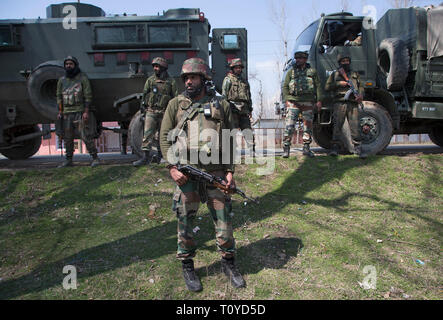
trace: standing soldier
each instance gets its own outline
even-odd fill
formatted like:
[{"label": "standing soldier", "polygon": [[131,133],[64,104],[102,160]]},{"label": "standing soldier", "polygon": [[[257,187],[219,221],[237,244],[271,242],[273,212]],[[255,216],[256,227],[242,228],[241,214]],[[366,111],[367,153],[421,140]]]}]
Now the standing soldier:
[{"label": "standing soldier", "polygon": [[94,114],[90,112],[92,97],[92,91],[90,83],[86,75],[80,70],[78,60],[72,56],[68,56],[64,61],[65,75],[58,80],[56,93],[57,103],[59,107],[58,119],[61,119],[63,124],[63,138],[65,142],[66,152],[66,159],[59,167],[65,167],[74,165],[72,161],[74,150],[74,139],[75,131],[79,132],[81,137],[85,144],[89,153],[93,159],[91,166],[94,167],[100,164],[97,154],[97,150],[94,143],[94,138],[97,133],[97,125]]},{"label": "standing soldier", "polygon": [[[361,159],[367,156],[362,152],[361,143],[361,137],[359,121],[359,105],[363,100],[364,89],[361,84],[359,73],[351,70],[351,59],[349,55],[343,55],[339,54],[338,59],[339,69],[330,75],[326,83],[325,90],[328,91],[334,91],[335,95],[334,100],[332,148],[328,155],[337,156],[339,151],[341,130],[344,123],[345,118],[347,118],[350,126],[352,143],[353,142],[355,154],[359,155]],[[346,80],[346,78],[353,83],[354,87],[359,93],[356,97],[352,93],[346,101],[345,97],[350,88],[350,86]]]},{"label": "standing soldier", "polygon": [[[157,57],[153,59],[152,64],[155,74],[148,78],[144,86],[142,108],[145,115],[144,129],[142,147],[143,154],[142,158],[132,163],[135,166],[139,166],[149,164],[151,160],[150,153],[154,141],[155,135],[160,129],[162,118],[168,103],[172,98],[176,97],[178,93],[175,81],[174,79],[170,77],[167,71],[168,67],[167,61],[161,57]],[[160,162],[162,156],[159,153],[157,161]],[[160,152],[160,148],[158,147],[158,151]]]},{"label": "standing soldier", "polygon": [[[207,80],[211,79],[208,66],[202,58],[191,58],[183,62],[181,74],[185,87],[185,91],[169,102],[162,123],[160,133],[160,142],[162,153],[167,157],[169,173],[178,186],[173,198],[173,207],[178,219],[178,243],[177,258],[182,261],[183,274],[187,288],[191,291],[201,291],[202,287],[199,279],[195,272],[193,260],[197,248],[193,235],[194,221],[200,202],[206,202],[215,226],[217,248],[222,257],[222,269],[236,288],[245,286],[245,281],[234,264],[235,242],[233,235],[232,218],[229,207],[225,205],[224,193],[216,188],[209,187],[199,182],[190,180],[176,168],[176,164],[181,163],[186,163],[188,159],[195,159],[197,163],[192,163],[203,170],[209,172],[226,180],[227,186],[235,187],[233,157],[228,156],[229,161],[226,161],[226,154],[232,152],[232,139],[228,150],[221,150],[221,144],[212,144],[212,141],[201,141],[204,132],[210,131],[221,139],[223,129],[233,130],[231,109],[228,102],[212,93],[207,91],[205,84]],[[174,132],[180,133],[175,144]],[[181,141],[181,146],[174,150]],[[180,159],[175,158],[180,152]],[[210,154],[210,160],[206,159]]]},{"label": "standing soldier", "polygon": [[303,120],[303,155],[311,157],[315,157],[313,153],[310,149],[310,144],[312,140],[313,115],[314,103],[319,111],[322,106],[322,100],[323,98],[321,85],[316,71],[307,63],[308,53],[303,51],[296,51],[294,57],[296,62],[292,69],[288,70],[285,79],[282,90],[285,103],[287,109],[286,116],[286,125],[284,133],[284,149],[283,157],[288,159],[289,155],[292,137],[295,131],[295,125],[301,112]]},{"label": "standing soldier", "polygon": [[234,124],[234,128],[242,130],[249,129],[250,131],[244,136],[249,150],[252,147],[253,152],[255,152],[255,146],[254,137],[252,134],[251,120],[252,114],[252,103],[249,83],[241,77],[244,66],[240,58],[236,58],[231,60],[229,65],[230,71],[224,79],[222,87],[222,94],[224,98],[230,102]]}]

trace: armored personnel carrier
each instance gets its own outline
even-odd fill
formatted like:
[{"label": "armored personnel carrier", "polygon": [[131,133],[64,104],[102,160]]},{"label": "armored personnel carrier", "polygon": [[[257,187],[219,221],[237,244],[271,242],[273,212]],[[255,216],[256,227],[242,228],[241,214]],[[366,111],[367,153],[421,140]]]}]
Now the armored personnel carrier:
[{"label": "armored personnel carrier", "polygon": [[[144,82],[153,72],[151,60],[158,56],[166,58],[169,64],[169,74],[176,79],[178,85],[183,86],[179,77],[183,61],[192,57],[204,58],[211,66],[215,87],[220,93],[223,79],[228,69],[228,62],[235,57],[247,62],[247,30],[242,28],[212,29],[203,12],[195,8],[170,9],[152,16],[123,15],[107,16],[103,10],[93,5],[75,2],[49,5],[46,9],[47,18],[0,20],[0,153],[11,159],[24,159],[36,154],[43,138],[50,138],[50,125],[55,122],[58,110],[55,97],[57,80],[64,74],[63,61],[66,56],[71,55],[77,57],[81,69],[90,79],[93,91],[93,109],[99,122],[117,121],[122,125],[118,132],[129,132],[129,141],[134,153],[140,153],[143,127],[139,110]],[[243,76],[247,78],[247,67]]]},{"label": "armored personnel carrier", "polygon": [[[355,16],[351,13],[343,12],[326,15],[310,24],[297,38],[294,51],[309,51],[309,63],[317,70],[323,86],[331,73],[338,68],[337,57],[341,53],[352,57],[352,70],[359,72],[365,91],[364,107],[361,114],[360,126],[363,139],[363,147],[368,154],[375,154],[381,151],[389,144],[393,134],[409,134],[422,133],[429,134],[431,141],[443,147],[443,6],[422,8],[416,7],[388,10],[376,24],[370,17]],[[332,128],[332,100],[330,95],[314,122],[314,138],[319,145],[325,148],[331,148]],[[343,143],[351,152],[349,125],[343,128]],[[360,45],[352,45],[348,42],[349,36],[360,37]],[[292,66],[293,60],[289,60],[285,68],[285,72]]]}]

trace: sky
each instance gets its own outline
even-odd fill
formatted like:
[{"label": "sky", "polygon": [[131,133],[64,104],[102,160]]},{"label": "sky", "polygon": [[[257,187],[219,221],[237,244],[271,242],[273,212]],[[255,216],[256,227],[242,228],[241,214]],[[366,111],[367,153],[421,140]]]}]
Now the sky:
[{"label": "sky", "polygon": [[[288,39],[288,55],[292,51],[295,40],[300,32],[311,22],[319,18],[322,12],[326,14],[342,11],[343,7],[355,15],[364,15],[364,6],[373,6],[376,20],[382,17],[386,10],[392,7],[394,0],[252,0],[165,0],[161,1],[147,0],[81,0],[82,3],[88,3],[102,8],[107,15],[122,14],[155,15],[172,8],[200,8],[205,14],[210,23],[212,28],[235,27],[247,28],[248,34],[248,66],[250,78],[251,90],[254,102],[258,99],[259,81],[252,79],[254,76],[261,81],[265,99],[268,104],[272,104],[280,94],[280,82],[277,62],[282,55],[282,42],[279,35],[281,29],[273,22],[272,17],[273,8],[286,8]],[[0,0],[0,19],[33,18],[46,18],[46,7],[51,4],[64,2],[53,0]],[[413,6],[438,5],[443,0],[433,1],[413,0]]]}]

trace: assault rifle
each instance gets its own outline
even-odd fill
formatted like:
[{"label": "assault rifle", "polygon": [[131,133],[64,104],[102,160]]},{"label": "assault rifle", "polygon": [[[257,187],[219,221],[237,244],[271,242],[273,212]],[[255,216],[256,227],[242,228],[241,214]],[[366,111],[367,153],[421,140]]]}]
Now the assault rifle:
[{"label": "assault rifle", "polygon": [[202,181],[208,184],[208,185],[216,187],[221,190],[230,194],[237,194],[248,200],[249,200],[257,204],[259,203],[258,201],[248,197],[243,191],[236,187],[235,188],[229,187],[224,184],[224,179],[198,169],[189,165],[182,165],[178,164],[177,169],[192,180],[195,181]]},{"label": "assault rifle", "polygon": [[[359,95],[359,93],[352,82],[348,77],[344,69],[343,68],[339,68],[338,70],[340,74],[345,80],[350,88],[346,93],[344,97],[345,100],[349,100],[350,95],[353,94],[356,99]],[[364,106],[362,102],[361,101],[359,104],[363,110]]]}]

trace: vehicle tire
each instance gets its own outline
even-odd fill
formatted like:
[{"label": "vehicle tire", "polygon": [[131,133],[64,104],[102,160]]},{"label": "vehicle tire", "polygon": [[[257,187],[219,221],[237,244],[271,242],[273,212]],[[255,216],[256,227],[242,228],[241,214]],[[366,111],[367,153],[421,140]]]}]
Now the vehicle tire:
[{"label": "vehicle tire", "polygon": [[143,152],[141,148],[143,139],[144,124],[141,112],[139,110],[132,118],[129,125],[128,132],[129,143],[131,147],[132,151],[132,152],[141,157],[143,156]]},{"label": "vehicle tire", "polygon": [[[388,111],[379,104],[371,101],[363,101],[364,107],[360,115],[360,125],[362,140],[362,147],[364,152],[368,155],[374,155],[384,150],[390,143],[393,133],[393,128],[391,116],[389,115]],[[348,132],[350,138],[350,130],[348,127],[349,133]]]},{"label": "vehicle tire", "polygon": [[325,149],[331,149],[332,145],[331,140],[332,142],[332,125],[324,125],[314,124],[313,127],[313,137],[315,142],[321,147]]},{"label": "vehicle tire", "polygon": [[429,137],[433,143],[441,147],[443,147],[443,126],[436,126],[432,128],[430,134],[429,132]]},{"label": "vehicle tire", "polygon": [[[22,146],[9,149],[5,149],[0,152],[2,154],[6,157],[11,160],[23,160],[28,158],[32,156],[37,153],[41,145],[42,137],[40,136],[35,138],[21,142]],[[21,135],[23,135],[38,132],[41,130],[37,125],[23,127],[20,131]]]},{"label": "vehicle tire", "polygon": [[29,76],[27,86],[29,97],[32,104],[41,115],[51,120],[55,120],[58,113],[58,108],[56,98],[57,83],[59,78],[63,76],[65,73],[62,62],[56,61],[50,61],[39,65]]},{"label": "vehicle tire", "polygon": [[378,64],[383,74],[387,77],[386,80],[387,89],[391,91],[397,91],[402,89],[408,76],[409,66],[409,55],[407,47],[401,39],[395,38],[388,38],[383,40],[382,41],[378,49]]}]

